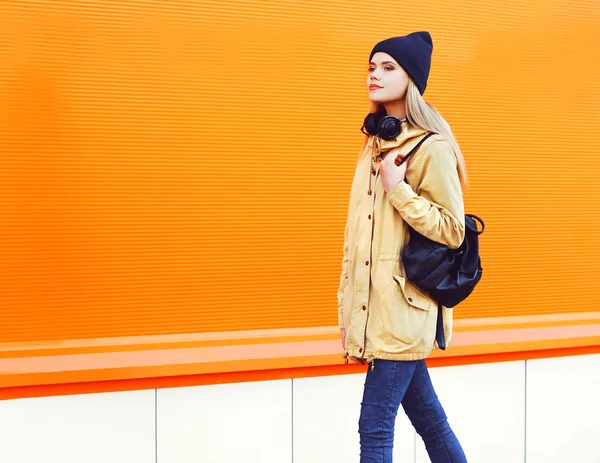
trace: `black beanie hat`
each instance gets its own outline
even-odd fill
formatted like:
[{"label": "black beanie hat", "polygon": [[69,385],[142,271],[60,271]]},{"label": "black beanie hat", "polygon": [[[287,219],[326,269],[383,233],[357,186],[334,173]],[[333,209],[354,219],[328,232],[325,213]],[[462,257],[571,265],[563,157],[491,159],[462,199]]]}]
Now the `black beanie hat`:
[{"label": "black beanie hat", "polygon": [[369,62],[375,53],[380,52],[384,52],[392,56],[411,78],[414,82],[422,95],[426,89],[431,63],[431,58],[433,47],[432,39],[429,32],[424,31],[420,32],[414,32],[408,35],[399,37],[395,37],[384,40],[375,45],[370,55]]}]

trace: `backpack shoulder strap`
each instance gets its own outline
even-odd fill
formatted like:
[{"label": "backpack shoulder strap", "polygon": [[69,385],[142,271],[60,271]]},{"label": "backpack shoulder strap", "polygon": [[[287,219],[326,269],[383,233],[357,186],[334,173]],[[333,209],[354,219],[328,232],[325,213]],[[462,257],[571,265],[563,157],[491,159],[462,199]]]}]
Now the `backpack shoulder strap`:
[{"label": "backpack shoulder strap", "polygon": [[433,132],[429,132],[415,145],[405,157],[406,161],[412,155],[418,151],[421,146],[430,136],[435,135],[437,134]]}]

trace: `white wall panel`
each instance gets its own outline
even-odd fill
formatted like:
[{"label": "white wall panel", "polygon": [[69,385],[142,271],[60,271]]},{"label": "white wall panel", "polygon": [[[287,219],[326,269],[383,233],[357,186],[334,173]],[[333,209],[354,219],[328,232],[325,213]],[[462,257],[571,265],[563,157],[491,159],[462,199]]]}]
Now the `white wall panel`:
[{"label": "white wall panel", "polygon": [[[358,421],[365,375],[357,374],[273,381],[163,389],[157,392],[156,408],[154,390],[37,398],[0,401],[0,461],[12,463],[155,463],[155,444],[159,463],[228,463],[232,461],[248,463],[292,463],[309,463],[359,463]],[[508,362],[429,369],[432,379],[452,426],[465,450],[469,462],[509,463],[526,463],[600,463],[600,451],[597,445],[600,429],[600,354],[528,361],[526,382],[525,362]],[[394,461],[410,463],[429,463],[421,437],[416,436],[404,412],[400,408],[396,426]],[[525,398],[527,402],[527,430],[525,426]]]},{"label": "white wall panel", "polygon": [[[335,462],[358,463],[360,451],[358,425],[365,377],[365,373],[358,374],[295,379],[293,392],[294,404],[294,463],[331,463]],[[412,463],[414,459],[414,435],[412,427],[401,407],[395,426],[394,461]]]},{"label": "white wall panel", "polygon": [[[524,463],[524,440],[525,426],[524,411],[525,391],[524,362],[505,362],[486,364],[433,368],[429,370],[437,394],[447,415],[450,425],[460,441],[469,462],[482,463]],[[428,463],[429,461],[422,439],[417,435],[417,463]],[[560,462],[565,463],[570,460]]]},{"label": "white wall panel", "polygon": [[157,445],[158,463],[292,463],[292,413],[291,380],[271,381],[188,387],[157,390]]},{"label": "white wall panel", "polygon": [[600,354],[548,359],[530,360],[527,364],[527,463],[600,463]]},{"label": "white wall panel", "polygon": [[0,401],[0,462],[9,463],[155,463],[155,390],[137,391],[21,399]]}]

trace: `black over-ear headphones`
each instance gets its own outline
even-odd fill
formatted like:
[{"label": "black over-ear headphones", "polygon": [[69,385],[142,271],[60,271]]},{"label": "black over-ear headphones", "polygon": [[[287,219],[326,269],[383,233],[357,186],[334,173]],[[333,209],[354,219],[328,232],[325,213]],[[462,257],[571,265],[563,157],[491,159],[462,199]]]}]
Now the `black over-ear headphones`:
[{"label": "black over-ear headphones", "polygon": [[394,140],[401,132],[401,122],[396,116],[387,116],[385,108],[381,108],[374,113],[369,113],[365,118],[361,131],[367,135],[378,136],[385,140]]}]

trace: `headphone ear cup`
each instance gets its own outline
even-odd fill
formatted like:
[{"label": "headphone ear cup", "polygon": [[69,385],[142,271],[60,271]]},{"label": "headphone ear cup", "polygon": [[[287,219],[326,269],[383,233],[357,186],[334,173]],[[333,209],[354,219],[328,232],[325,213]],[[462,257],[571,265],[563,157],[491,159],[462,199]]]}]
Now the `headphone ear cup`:
[{"label": "headphone ear cup", "polygon": [[379,137],[385,140],[394,140],[400,134],[401,130],[401,121],[394,116],[386,116],[378,123],[377,133]]},{"label": "headphone ear cup", "polygon": [[364,120],[363,127],[369,135],[374,136],[378,135],[379,123],[381,119],[377,113],[369,113]]},{"label": "headphone ear cup", "polygon": [[366,129],[367,135],[375,136],[379,135],[379,130],[380,122],[384,119],[387,114],[384,106],[379,106],[376,111],[368,114],[367,115],[364,120],[363,127],[361,130],[364,134]]}]

